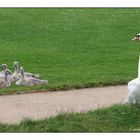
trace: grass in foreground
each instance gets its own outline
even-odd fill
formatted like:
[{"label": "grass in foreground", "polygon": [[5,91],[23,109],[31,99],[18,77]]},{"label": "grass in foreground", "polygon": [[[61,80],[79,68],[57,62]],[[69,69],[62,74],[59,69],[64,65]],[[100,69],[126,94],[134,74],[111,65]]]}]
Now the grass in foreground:
[{"label": "grass in foreground", "polygon": [[16,60],[20,62],[20,64],[24,66],[25,70],[35,73],[40,73],[43,79],[47,79],[49,82],[48,86],[32,87],[33,88],[17,87],[13,86],[5,89],[0,89],[0,93],[5,92],[39,89],[60,90],[73,88],[90,87],[106,85],[123,84],[137,76],[137,65],[139,50],[139,43],[135,43],[131,41],[132,37],[139,31],[140,23],[138,20],[140,12],[140,9],[106,9],[99,9],[95,8],[91,9],[52,9],[25,9],[19,8],[14,9],[0,8],[0,15],[0,64],[7,63],[10,69],[12,69],[12,63]]},{"label": "grass in foreground", "polygon": [[35,121],[28,119],[23,121],[19,124],[13,125],[4,124],[0,124],[0,132],[126,132],[139,131],[140,133],[140,109],[133,106],[121,105],[115,105],[113,106],[108,108],[102,109],[98,109],[94,111],[91,111],[87,113],[69,113],[61,114],[55,117],[50,117],[52,118],[36,121]]}]

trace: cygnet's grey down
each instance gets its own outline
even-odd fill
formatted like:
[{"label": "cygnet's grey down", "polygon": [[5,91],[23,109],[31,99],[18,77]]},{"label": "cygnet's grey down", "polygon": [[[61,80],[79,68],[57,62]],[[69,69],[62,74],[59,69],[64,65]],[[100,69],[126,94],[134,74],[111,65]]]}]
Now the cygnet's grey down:
[{"label": "cygnet's grey down", "polygon": [[14,72],[11,76],[10,76],[7,78],[11,81],[9,82],[16,82],[19,78],[18,72],[19,73],[18,67],[18,63],[14,62],[13,66],[15,71]]},{"label": "cygnet's grey down", "polygon": [[7,68],[7,64],[2,64],[1,69],[3,70],[1,71],[0,72],[0,76],[4,76],[5,72],[5,71]]},{"label": "cygnet's grey down", "polygon": [[5,77],[4,75],[4,77],[0,77],[0,88],[8,87],[12,85],[11,84],[9,80],[8,79],[8,75],[12,73],[11,72],[9,69],[6,69],[4,72]]},{"label": "cygnet's grey down", "polygon": [[[13,65],[15,70],[14,75],[13,73],[13,78],[14,76],[16,80],[18,77],[18,80],[21,76],[21,73],[19,73],[19,64],[16,60]],[[40,75],[39,74],[35,74],[28,72],[24,72],[24,76],[27,77],[25,76],[29,77],[40,78]]]},{"label": "cygnet's grey down", "polygon": [[48,81],[47,80],[43,80],[32,77],[28,77],[24,75],[24,68],[22,67],[20,67],[21,78],[16,82],[16,85],[20,86],[19,85],[27,86],[40,85],[44,85],[48,84]]}]

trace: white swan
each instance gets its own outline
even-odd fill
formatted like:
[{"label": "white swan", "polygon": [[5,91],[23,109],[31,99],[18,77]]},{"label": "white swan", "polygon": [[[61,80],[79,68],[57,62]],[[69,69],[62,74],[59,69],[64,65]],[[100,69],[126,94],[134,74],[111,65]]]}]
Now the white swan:
[{"label": "white swan", "polygon": [[139,104],[140,106],[140,56],[139,56],[138,71],[138,78],[137,78],[133,80],[128,83],[128,94],[126,98],[125,103],[132,104]]},{"label": "white swan", "polygon": [[24,71],[23,67],[20,67],[21,77],[16,83],[16,85],[20,86],[19,85],[27,86],[40,85],[44,85],[48,84],[48,81],[46,80],[41,80],[36,78],[24,76]]},{"label": "white swan", "polygon": [[[21,77],[21,73],[19,71],[19,64],[16,60],[13,65],[15,69],[14,76],[15,77],[19,79]],[[28,72],[24,72],[24,76],[29,77],[40,78],[40,75],[38,74],[33,74]]]},{"label": "white swan", "polygon": [[9,69],[7,69],[3,72],[5,72],[5,77],[0,77],[0,88],[7,87],[11,86],[11,84],[9,80],[8,79],[8,75],[12,73],[11,72]]}]

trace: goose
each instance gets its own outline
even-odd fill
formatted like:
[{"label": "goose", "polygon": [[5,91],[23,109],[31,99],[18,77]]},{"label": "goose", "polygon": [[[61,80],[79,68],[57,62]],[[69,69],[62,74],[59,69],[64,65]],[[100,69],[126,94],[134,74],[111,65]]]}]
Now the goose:
[{"label": "goose", "polygon": [[26,86],[40,85],[44,85],[48,84],[48,81],[46,80],[42,80],[32,77],[28,77],[24,75],[24,69],[25,68],[21,67],[20,68],[21,77],[16,83],[17,86],[21,85]]},{"label": "goose", "polygon": [[3,72],[5,73],[5,77],[1,77],[0,80],[0,88],[7,87],[11,86],[11,84],[9,80],[8,79],[8,75],[12,73],[11,72],[9,69],[7,69]]},{"label": "goose", "polygon": [[[21,77],[21,73],[19,73],[19,64],[16,60],[13,65],[15,69],[14,76],[15,78],[16,76],[16,79]],[[33,74],[28,72],[24,72],[24,76],[38,78],[40,78],[40,75],[38,74]]]}]

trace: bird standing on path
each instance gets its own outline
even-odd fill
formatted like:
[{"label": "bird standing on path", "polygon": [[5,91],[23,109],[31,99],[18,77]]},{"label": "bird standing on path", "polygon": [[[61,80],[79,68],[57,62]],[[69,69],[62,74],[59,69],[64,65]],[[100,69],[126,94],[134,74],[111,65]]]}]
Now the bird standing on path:
[{"label": "bird standing on path", "polygon": [[[140,105],[140,56],[139,54],[138,69],[138,77],[134,79],[129,82],[128,83],[128,94],[126,98],[125,103],[131,104]],[[140,33],[136,35],[132,40],[137,41],[139,41],[140,39]]]}]

